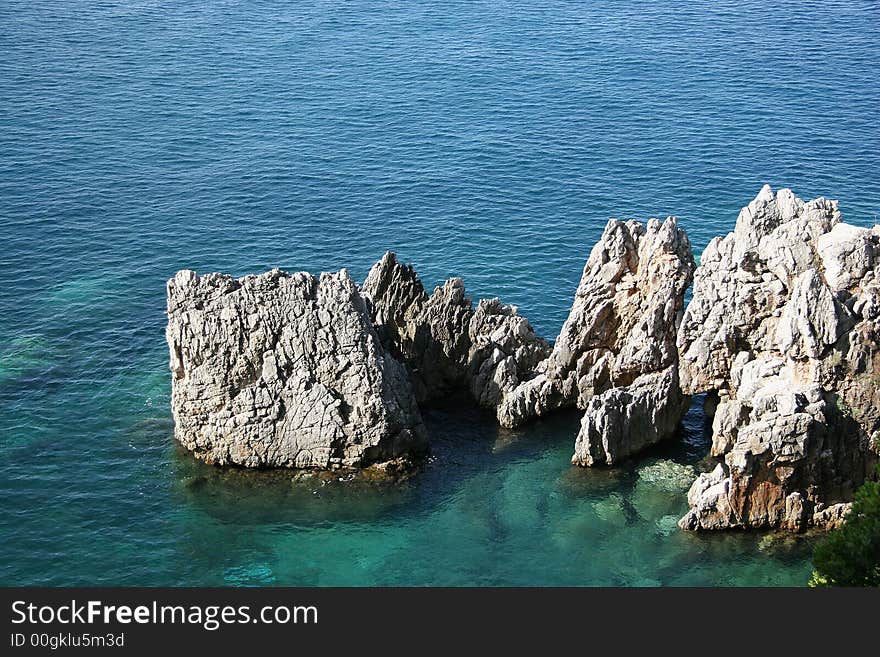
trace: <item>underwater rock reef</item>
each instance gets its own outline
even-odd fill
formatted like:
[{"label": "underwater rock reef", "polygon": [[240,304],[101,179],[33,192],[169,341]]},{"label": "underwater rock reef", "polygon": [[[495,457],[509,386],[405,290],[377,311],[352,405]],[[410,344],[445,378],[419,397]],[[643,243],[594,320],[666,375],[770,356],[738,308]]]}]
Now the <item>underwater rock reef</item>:
[{"label": "underwater rock reef", "polygon": [[[613,465],[674,434],[694,394],[707,393],[707,413],[714,413],[711,455],[716,468],[697,477],[687,494],[691,509],[678,525],[685,529],[828,527],[843,522],[854,490],[870,473],[880,449],[880,395],[877,384],[880,310],[880,226],[868,230],[843,224],[836,201],[802,201],[786,188],[774,195],[767,185],[739,215],[734,232],[710,242],[696,268],[687,234],[674,217],[646,222],[610,220],[589,255],[567,319],[554,344],[540,338],[516,307],[496,299],[471,300],[461,278],[451,278],[428,293],[412,267],[388,251],[358,287],[344,269],[332,274],[270,272],[241,278],[183,270],[168,282],[168,339],[171,361],[175,438],[202,460],[219,465],[321,469],[368,468],[391,476],[411,471],[429,448],[419,406],[454,394],[467,393],[477,405],[494,412],[501,427],[515,427],[562,408],[579,408],[584,413],[571,461],[578,466]],[[693,298],[685,309],[685,293],[693,282]]]}]

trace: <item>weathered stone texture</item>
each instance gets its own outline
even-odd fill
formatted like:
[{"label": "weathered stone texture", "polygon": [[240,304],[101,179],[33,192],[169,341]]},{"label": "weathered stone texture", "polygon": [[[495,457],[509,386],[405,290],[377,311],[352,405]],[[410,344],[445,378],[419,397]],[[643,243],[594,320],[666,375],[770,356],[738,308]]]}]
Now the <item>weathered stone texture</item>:
[{"label": "weathered stone texture", "polygon": [[873,470],[880,433],[880,393],[878,389],[878,288],[880,231],[842,224],[837,202],[820,199],[803,202],[787,189],[774,194],[767,185],[739,215],[734,232],[710,242],[695,274],[694,292],[679,331],[680,377],[685,393],[711,392],[720,398],[713,421],[712,455],[722,460],[712,473],[700,475],[689,493],[691,510],[681,522],[683,528],[776,527],[791,529],[839,523],[854,490]]},{"label": "weathered stone texture", "polygon": [[567,407],[585,408],[593,397],[613,388],[632,384],[639,376],[664,370],[677,361],[676,332],[682,315],[684,294],[692,279],[694,265],[687,236],[672,216],[661,222],[653,218],[645,225],[635,221],[609,221],[600,240],[592,250],[584,269],[571,310],[549,357],[538,365],[534,374],[504,397],[496,413],[502,426],[513,427],[554,410]]},{"label": "weathered stone texture", "polygon": [[326,468],[405,462],[421,455],[426,449],[426,432],[403,367],[382,348],[356,285],[345,270],[318,278],[306,273],[287,274],[278,270],[238,279],[218,274],[199,275],[185,269],[168,282],[167,332],[172,376],[172,405],[177,439],[204,461],[216,464]]}]

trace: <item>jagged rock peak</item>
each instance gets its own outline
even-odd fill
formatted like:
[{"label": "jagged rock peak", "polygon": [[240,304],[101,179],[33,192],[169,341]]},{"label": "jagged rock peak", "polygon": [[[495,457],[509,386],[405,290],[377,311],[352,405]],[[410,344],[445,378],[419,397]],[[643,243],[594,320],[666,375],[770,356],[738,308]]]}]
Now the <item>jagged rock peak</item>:
[{"label": "jagged rock peak", "polygon": [[642,375],[661,371],[677,361],[676,335],[683,308],[684,293],[690,284],[695,267],[687,234],[672,216],[663,221],[652,219],[647,222],[609,220],[600,240],[593,248],[584,268],[571,310],[548,358],[537,366],[532,376],[503,398],[497,413],[502,426],[512,427],[559,408],[576,406],[585,409],[591,398],[612,388],[629,385]]},{"label": "jagged rock peak", "polygon": [[406,364],[419,401],[430,401],[460,390],[469,390],[479,404],[493,409],[504,392],[517,384],[549,351],[549,344],[537,337],[528,321],[519,315],[516,307],[503,304],[497,299],[481,300],[475,310],[461,278],[450,278],[428,295],[412,266],[400,263],[394,253],[388,252],[369,272],[362,289],[378,332],[387,348]]},{"label": "jagged rock peak", "polygon": [[527,319],[519,315],[516,306],[503,304],[498,298],[480,300],[469,324],[470,347],[468,376],[472,395],[480,406],[495,409],[503,398],[531,373],[538,363],[549,355],[551,348],[550,344],[536,334]]},{"label": "jagged rock peak", "polygon": [[[693,297],[685,313],[678,336],[678,345],[681,361],[680,376],[683,389],[690,394],[724,387],[729,378],[733,359],[738,352],[773,352],[779,318],[799,277],[812,268],[819,274],[825,268],[819,250],[820,237],[830,232],[841,220],[837,202],[820,198],[805,203],[785,188],[774,195],[770,187],[765,185],[754,200],[740,211],[734,231],[711,241],[701,256],[700,266],[695,273]],[[803,292],[822,295],[814,280]],[[824,252],[835,251],[826,240]],[[840,251],[839,241],[834,247]]]},{"label": "jagged rock peak", "polygon": [[394,253],[388,252],[371,268],[362,287],[362,293],[367,300],[371,317],[386,348],[406,364],[418,401],[427,401],[447,394],[456,389],[464,389],[469,346],[468,326],[473,312],[471,299],[466,296],[463,281],[459,278],[451,278],[436,288],[429,297],[412,266],[400,263]]}]

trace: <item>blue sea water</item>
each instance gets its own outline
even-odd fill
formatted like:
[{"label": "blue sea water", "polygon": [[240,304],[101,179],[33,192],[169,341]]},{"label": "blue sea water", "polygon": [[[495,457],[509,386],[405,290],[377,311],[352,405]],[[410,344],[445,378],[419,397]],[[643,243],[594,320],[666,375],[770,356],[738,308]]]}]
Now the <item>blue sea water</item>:
[{"label": "blue sea water", "polygon": [[289,473],[221,470],[198,463],[173,443],[164,315],[164,281],[180,268],[243,274],[278,267],[316,272],[348,267],[359,281],[387,248],[415,264],[427,287],[461,274],[474,298],[497,295],[518,306],[543,335],[553,338],[567,313],[585,258],[609,217],[679,216],[698,254],[713,236],[730,230],[738,211],[766,183],[791,187],[802,197],[837,197],[848,222],[875,223],[880,202],[880,7],[870,1],[472,1],[82,1],[5,0],[0,7],[0,494],[0,584],[61,585],[397,585],[791,585],[808,580],[810,541],[756,534],[697,535],[676,531],[689,474],[708,449],[698,399],[678,440],[618,469],[584,471],[569,466],[578,417],[564,414],[512,433],[500,430],[485,414],[463,406],[426,411],[435,453],[422,474],[401,487],[294,483]]}]

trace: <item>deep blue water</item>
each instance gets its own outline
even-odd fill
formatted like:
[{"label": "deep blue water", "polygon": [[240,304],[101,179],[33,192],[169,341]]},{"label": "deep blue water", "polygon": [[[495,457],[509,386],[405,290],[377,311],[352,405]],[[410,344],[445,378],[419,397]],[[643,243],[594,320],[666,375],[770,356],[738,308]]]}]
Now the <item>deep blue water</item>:
[{"label": "deep blue water", "polygon": [[387,248],[414,264],[428,287],[460,274],[474,297],[497,295],[519,306],[543,335],[553,338],[565,317],[586,256],[608,217],[679,216],[699,253],[712,236],[725,232],[763,183],[791,187],[802,197],[837,197],[848,222],[873,224],[880,206],[880,9],[875,2],[562,2],[79,2],[5,1],[0,6],[0,493],[0,584],[753,584],[802,584],[809,577],[809,540],[777,540],[759,535],[694,536],[670,525],[684,510],[688,470],[707,450],[697,403],[678,441],[622,468],[584,472],[568,466],[578,417],[562,415],[517,432],[504,432],[472,408],[447,408],[427,412],[436,454],[423,474],[399,489],[293,484],[288,474],[216,470],[197,463],[173,444],[164,323],[164,281],[180,268],[241,274],[277,267],[317,272],[347,266],[359,280]]}]

